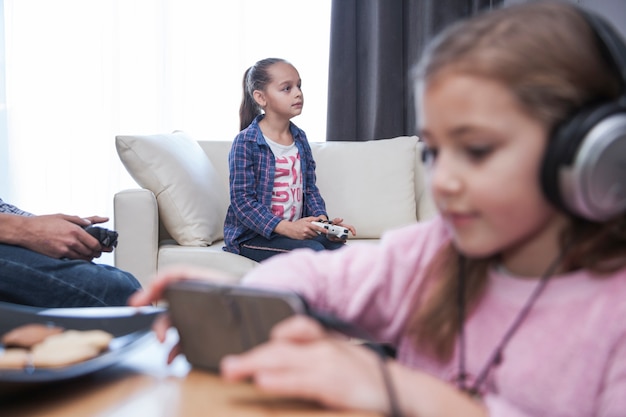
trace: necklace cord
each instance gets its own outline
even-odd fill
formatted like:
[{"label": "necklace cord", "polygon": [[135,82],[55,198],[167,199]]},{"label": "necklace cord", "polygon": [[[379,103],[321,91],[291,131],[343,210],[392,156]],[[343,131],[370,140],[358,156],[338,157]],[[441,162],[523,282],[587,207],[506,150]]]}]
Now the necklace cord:
[{"label": "necklace cord", "polygon": [[457,300],[459,308],[458,310],[459,342],[459,351],[463,353],[459,355],[459,388],[465,392],[467,388],[466,385],[467,381],[466,380],[467,376],[465,368],[465,336],[464,332],[465,310],[465,257],[461,255],[459,258],[458,269],[458,283]]},{"label": "necklace cord", "polygon": [[466,380],[467,376],[466,371],[466,346],[464,326],[465,324],[465,283],[466,279],[465,274],[465,257],[461,256],[459,260],[458,282],[459,329],[459,379],[458,386],[461,390],[469,393],[472,395],[478,395],[480,387],[483,384],[494,365],[498,365],[502,359],[502,352],[512,337],[519,328],[528,315],[531,309],[545,288],[549,280],[554,274],[564,257],[566,251],[562,250],[559,254],[551,263],[541,277],[538,284],[525,304],[513,321],[479,373],[473,385],[468,388]]}]

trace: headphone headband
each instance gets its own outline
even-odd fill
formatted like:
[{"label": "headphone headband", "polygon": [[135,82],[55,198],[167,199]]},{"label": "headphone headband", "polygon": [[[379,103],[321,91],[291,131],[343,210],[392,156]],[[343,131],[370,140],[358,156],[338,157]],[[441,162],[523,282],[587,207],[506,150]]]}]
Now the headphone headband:
[{"label": "headphone headband", "polygon": [[598,38],[603,53],[614,68],[619,73],[623,89],[622,93],[626,93],[626,64],[626,43],[620,33],[616,30],[614,26],[605,19],[593,12],[581,8],[581,13],[591,27]]},{"label": "headphone headband", "polygon": [[608,64],[612,66],[621,79],[621,90],[619,98],[585,106],[558,126],[547,146],[541,170],[541,183],[545,195],[554,205],[573,215],[592,221],[601,222],[626,213],[626,44],[621,36],[607,20],[592,12],[578,8],[583,18],[587,21],[598,40],[598,45]]}]

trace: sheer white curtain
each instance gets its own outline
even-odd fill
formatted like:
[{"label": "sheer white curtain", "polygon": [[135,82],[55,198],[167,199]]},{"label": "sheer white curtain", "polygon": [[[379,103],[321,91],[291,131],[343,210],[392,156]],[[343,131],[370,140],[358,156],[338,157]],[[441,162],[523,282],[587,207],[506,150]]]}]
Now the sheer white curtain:
[{"label": "sheer white curtain", "polygon": [[286,58],[300,71],[306,100],[304,113],[293,121],[304,129],[312,142],[325,139],[330,0],[231,0],[222,2],[185,0],[4,0],[7,132],[3,149],[6,148],[9,180],[0,197],[34,213],[61,212],[86,216],[96,214],[112,217],[112,200],[114,192],[136,185],[120,164],[114,145],[114,135],[164,133],[180,128],[200,140],[231,140],[238,131],[238,109],[241,97],[241,78],[246,68],[259,59],[271,56]]}]

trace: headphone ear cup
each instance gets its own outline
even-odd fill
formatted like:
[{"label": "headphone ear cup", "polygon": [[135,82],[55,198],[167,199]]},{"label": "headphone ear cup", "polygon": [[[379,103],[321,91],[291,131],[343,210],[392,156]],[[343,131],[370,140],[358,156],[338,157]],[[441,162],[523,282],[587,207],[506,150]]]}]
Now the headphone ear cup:
[{"label": "headphone ear cup", "polygon": [[604,221],[626,211],[626,107],[618,103],[609,103],[603,105],[584,108],[559,126],[554,132],[547,146],[540,173],[542,188],[547,199],[557,207],[571,214],[592,221]]}]

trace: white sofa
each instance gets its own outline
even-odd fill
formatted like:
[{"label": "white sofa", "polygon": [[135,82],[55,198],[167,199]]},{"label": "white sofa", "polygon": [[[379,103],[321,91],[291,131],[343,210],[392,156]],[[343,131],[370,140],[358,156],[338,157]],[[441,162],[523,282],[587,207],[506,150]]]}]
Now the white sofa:
[{"label": "white sofa", "polygon": [[[223,251],[223,222],[229,201],[228,186],[228,155],[232,141],[196,141],[183,132],[177,131],[170,134],[135,136],[116,136],[116,145],[120,158],[128,171],[138,184],[140,188],[121,191],[114,196],[114,226],[119,234],[119,243],[114,253],[116,266],[132,273],[145,285],[163,267],[179,263],[210,267],[227,272],[237,279],[258,264],[250,259]],[[349,239],[348,244],[358,241],[376,241],[384,231],[430,217],[434,212],[433,205],[425,192],[421,156],[421,144],[415,136],[363,142],[338,142],[310,143],[317,166],[317,183],[325,200],[330,217],[342,217],[357,228],[357,237]]]}]

